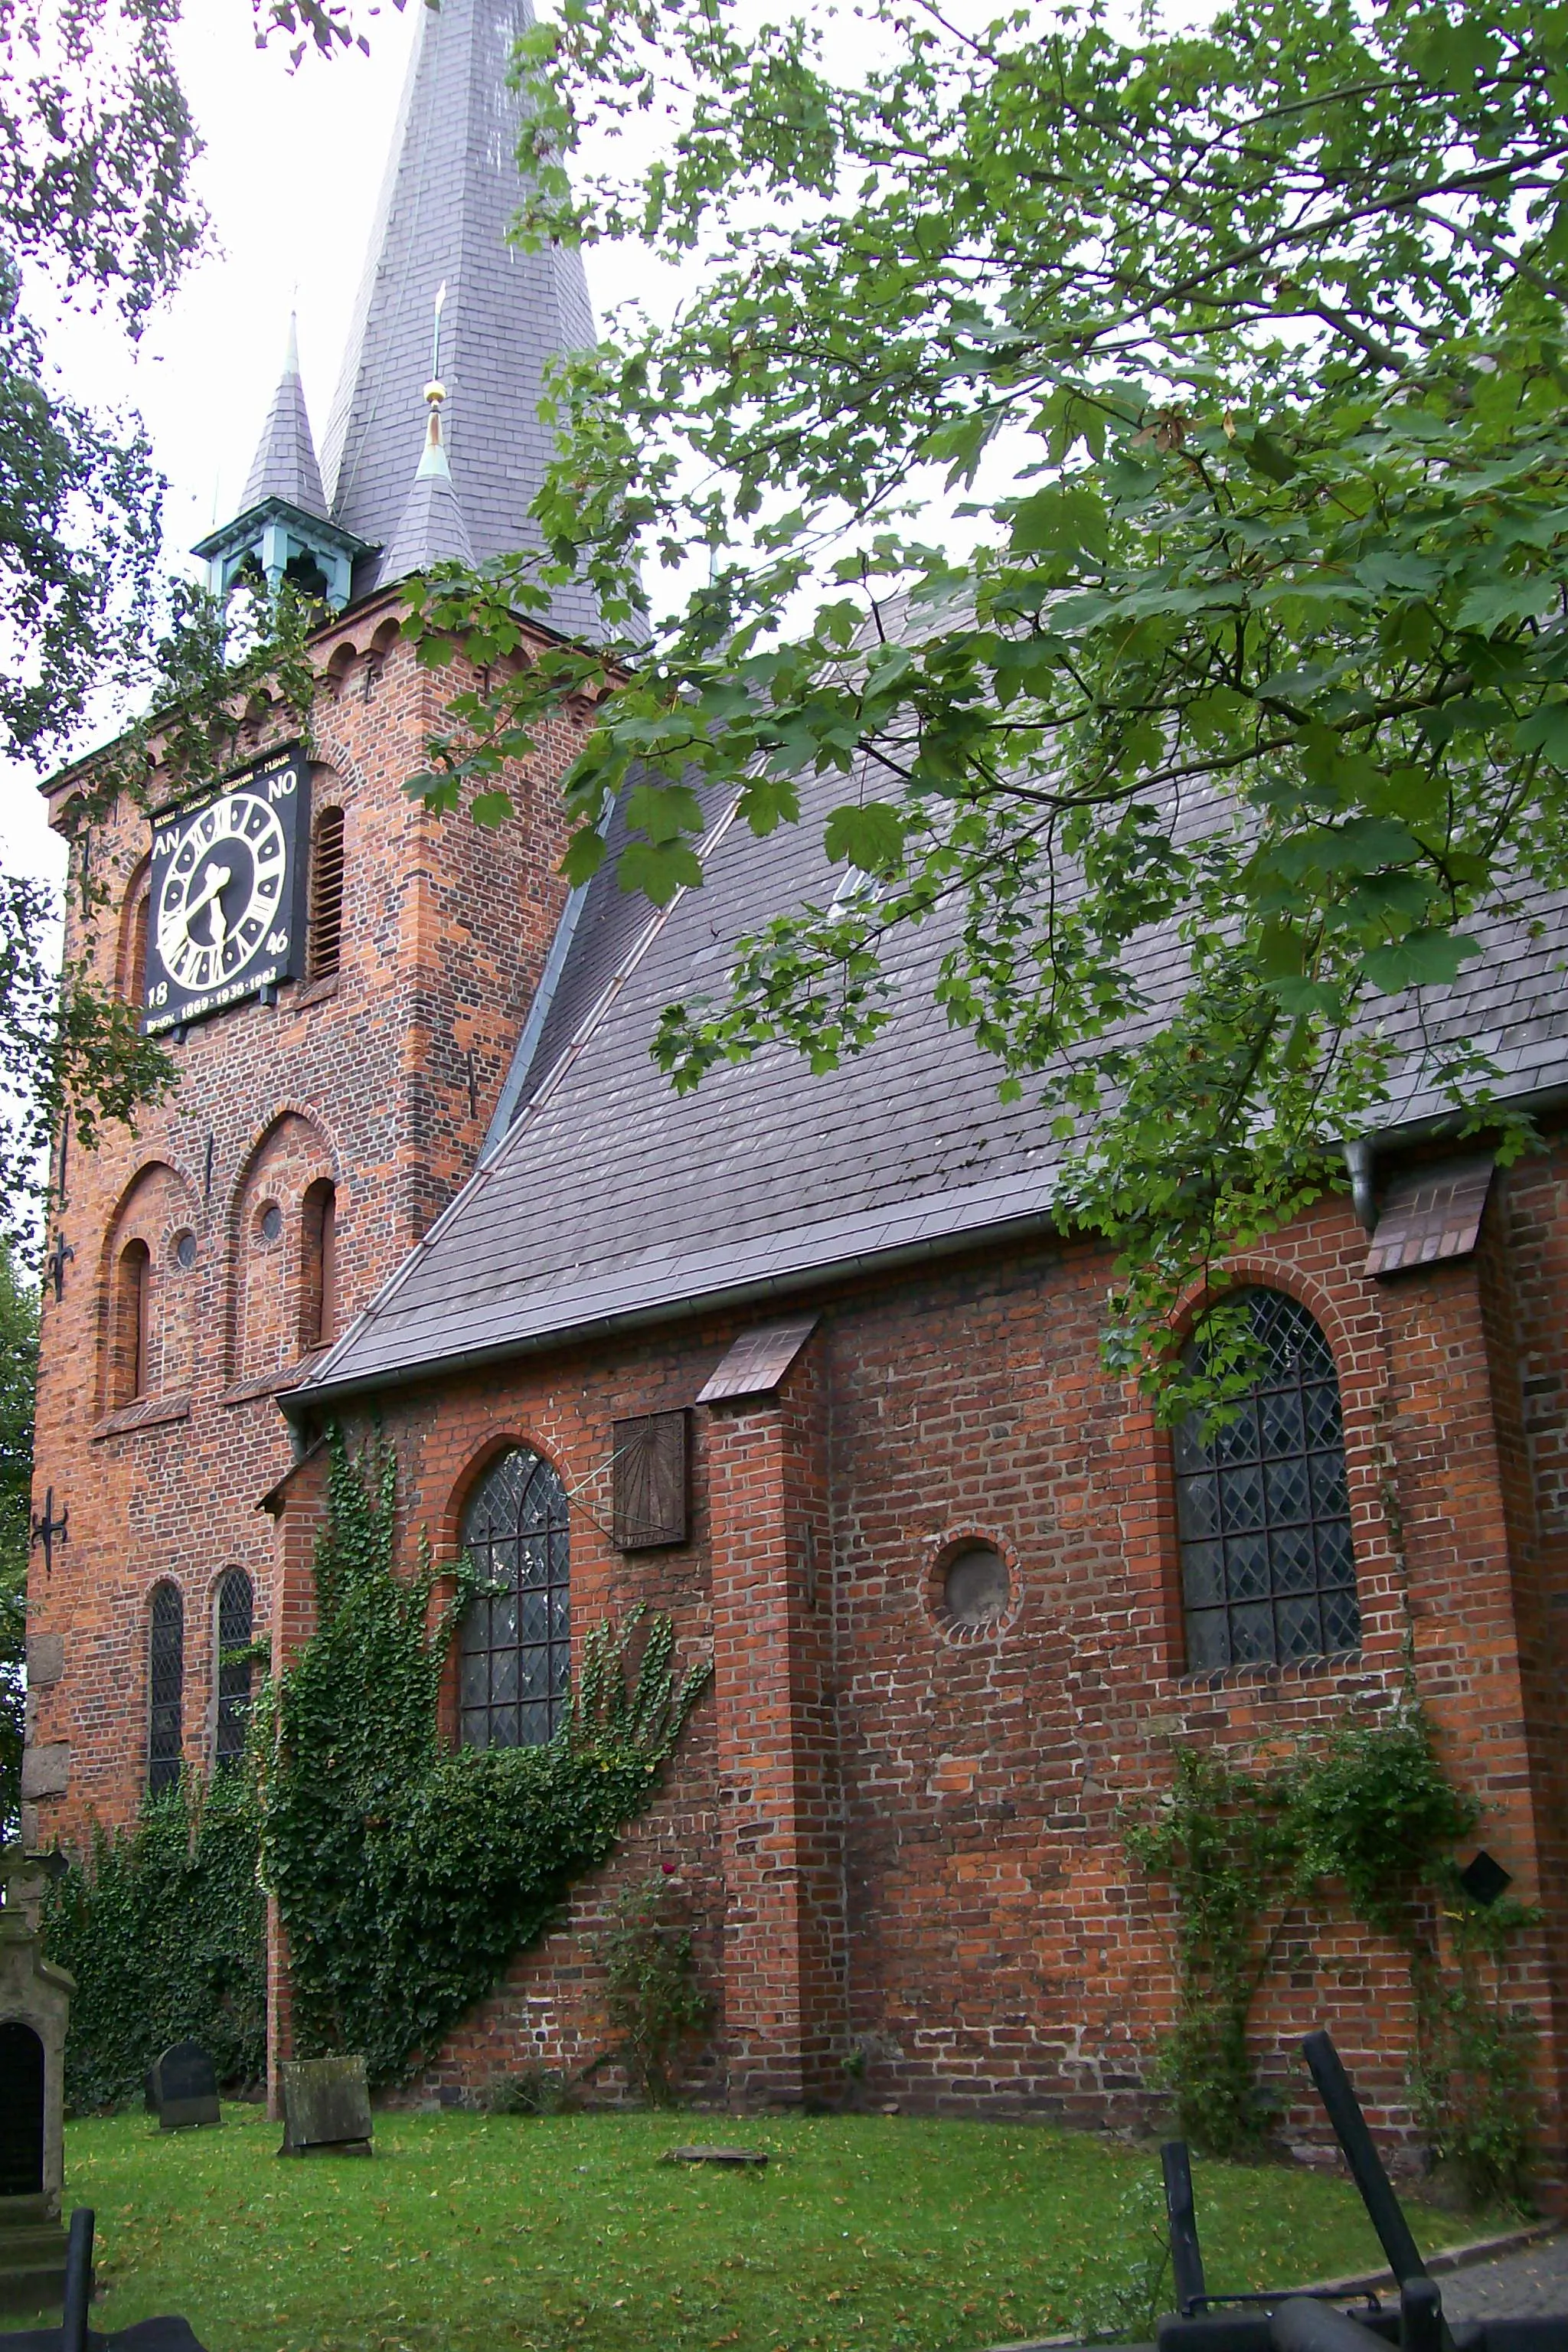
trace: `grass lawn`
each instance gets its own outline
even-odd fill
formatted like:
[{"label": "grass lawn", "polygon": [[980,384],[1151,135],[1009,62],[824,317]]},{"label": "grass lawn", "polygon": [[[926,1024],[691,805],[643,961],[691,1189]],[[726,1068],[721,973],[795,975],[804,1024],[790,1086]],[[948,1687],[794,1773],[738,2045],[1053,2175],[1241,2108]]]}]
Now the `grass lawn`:
[{"label": "grass lawn", "polygon": [[[459,2114],[378,2116],[374,2158],[278,2160],[279,2127],[247,2107],[230,2107],[222,2128],[163,2136],[139,2113],[68,2126],[66,2203],[96,2207],[102,2297],[93,2324],[111,2329],[160,2312],[183,2312],[210,2352],[940,2352],[1065,2329],[1116,2246],[1118,2204],[1132,2182],[1158,2177],[1154,2157],[1044,2126],[882,2117],[769,2118],[743,2125],[681,2113],[501,2119]],[[1377,2263],[1376,2247],[1351,2188],[1301,2169],[1200,2165],[1196,2198],[1211,2285],[1219,2290],[1341,2273]],[[721,2137],[766,2148],[773,2160],[763,2173],[660,2166],[660,2151],[695,2137]],[[1434,2244],[1474,2234],[1475,2226],[1417,2212],[1416,2230]]]}]

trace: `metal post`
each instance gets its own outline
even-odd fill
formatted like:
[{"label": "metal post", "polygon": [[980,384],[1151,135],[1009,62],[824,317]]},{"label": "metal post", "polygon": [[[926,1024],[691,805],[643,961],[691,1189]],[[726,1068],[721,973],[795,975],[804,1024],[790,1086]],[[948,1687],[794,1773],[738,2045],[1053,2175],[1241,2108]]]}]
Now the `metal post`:
[{"label": "metal post", "polygon": [[88,2352],[88,2319],[92,2284],[92,2257],[95,2219],[93,2209],[79,2207],[72,2213],[69,2225],[66,2270],[63,2319],[60,2336],[61,2352]]},{"label": "metal post", "polygon": [[1425,2279],[1427,2274],[1404,2213],[1378,2156],[1363,2113],[1342,2063],[1326,2030],[1317,2030],[1306,2035],[1300,2048],[1392,2272],[1402,2287],[1410,2279]]},{"label": "metal post", "polygon": [[1160,2152],[1163,2179],[1173,2284],[1178,2313],[1187,2318],[1207,2292],[1196,2224],[1188,2147],[1184,2140],[1163,2144]]},{"label": "metal post", "polygon": [[1405,2281],[1400,2289],[1401,2338],[1402,2352],[1440,2352],[1444,2336],[1441,2297],[1436,2284],[1427,2277]]}]

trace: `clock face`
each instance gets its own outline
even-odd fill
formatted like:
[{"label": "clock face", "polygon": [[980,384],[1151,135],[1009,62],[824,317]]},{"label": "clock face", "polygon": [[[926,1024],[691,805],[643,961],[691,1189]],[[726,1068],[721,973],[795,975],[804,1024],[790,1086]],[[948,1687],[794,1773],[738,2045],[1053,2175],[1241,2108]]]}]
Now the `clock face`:
[{"label": "clock face", "polygon": [[151,1034],[192,1023],[295,973],[300,929],[300,847],[309,839],[302,814],[309,772],[303,754],[277,754],[198,808],[178,811],[156,823],[153,840],[144,1027]]}]

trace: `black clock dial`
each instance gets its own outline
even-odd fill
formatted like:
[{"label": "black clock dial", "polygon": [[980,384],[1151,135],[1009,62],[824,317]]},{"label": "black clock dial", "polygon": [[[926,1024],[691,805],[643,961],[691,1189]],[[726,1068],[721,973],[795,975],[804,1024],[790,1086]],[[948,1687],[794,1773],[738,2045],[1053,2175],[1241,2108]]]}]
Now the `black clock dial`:
[{"label": "black clock dial", "polygon": [[247,778],[199,810],[163,821],[156,829],[147,993],[147,1027],[153,1031],[199,1017],[292,972],[294,966],[300,791],[306,772],[301,760],[290,758]]}]

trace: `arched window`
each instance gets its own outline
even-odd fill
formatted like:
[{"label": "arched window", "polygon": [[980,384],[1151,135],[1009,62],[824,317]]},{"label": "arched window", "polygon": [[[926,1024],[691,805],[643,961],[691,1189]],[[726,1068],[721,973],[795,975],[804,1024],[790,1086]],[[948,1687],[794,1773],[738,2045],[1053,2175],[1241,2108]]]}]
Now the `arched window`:
[{"label": "arched window", "polygon": [[1264,1352],[1266,1370],[1233,1421],[1204,1440],[1199,1417],[1190,1417],[1175,1433],[1174,1455],[1188,1669],[1195,1672],[1252,1663],[1288,1663],[1355,1651],[1361,1629],[1345,1475],[1341,1403],[1333,1362],[1322,1333],[1307,1309],[1285,1295],[1258,1287],[1244,1295],[1255,1336]]},{"label": "arched window", "polygon": [[335,1188],[330,1181],[319,1180],[307,1188],[303,1202],[300,1344],[308,1350],[326,1344],[331,1339],[335,1327]]},{"label": "arched window", "polygon": [[465,1613],[460,1638],[460,1716],[463,1744],[480,1748],[544,1744],[561,1722],[570,1680],[569,1563],[567,1507],[564,1491],[552,1465],[526,1448],[516,1448],[500,1457],[487,1473],[468,1504],[463,1525],[463,1547],[483,1581],[506,1588],[500,1593],[475,1598]]},{"label": "arched window", "polygon": [[182,1593],[176,1584],[160,1583],[152,1595],[149,1644],[149,1697],[148,1788],[154,1794],[175,1784],[180,1775],[183,1746],[184,1633]]},{"label": "arched window", "polygon": [[247,1654],[254,1632],[254,1594],[250,1577],[241,1569],[228,1570],[219,1583],[216,1603],[216,1713],[214,1754],[218,1767],[237,1762],[243,1755],[250,1710],[253,1661]]},{"label": "arched window", "polygon": [[341,808],[330,807],[320,810],[314,824],[310,868],[308,949],[308,979],[316,980],[337,972],[341,964],[345,848],[343,812]]},{"label": "arched window", "polygon": [[127,1243],[117,1262],[113,1314],[111,1403],[117,1406],[130,1403],[147,1392],[150,1379],[149,1347],[152,1270],[149,1245],[139,1237]]}]

